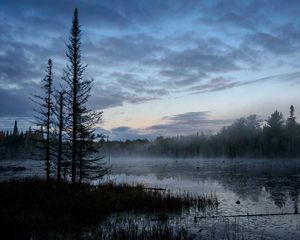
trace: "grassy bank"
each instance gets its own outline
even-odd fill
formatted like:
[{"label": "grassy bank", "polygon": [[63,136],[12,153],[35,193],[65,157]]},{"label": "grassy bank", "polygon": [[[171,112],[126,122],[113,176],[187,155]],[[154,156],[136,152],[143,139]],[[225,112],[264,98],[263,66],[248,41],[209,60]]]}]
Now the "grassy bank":
[{"label": "grassy bank", "polygon": [[153,191],[146,190],[142,185],[131,186],[127,185],[116,185],[112,183],[108,183],[95,186],[88,185],[74,186],[68,183],[62,183],[58,185],[55,181],[48,183],[40,179],[26,179],[22,180],[5,182],[0,183],[0,225],[3,229],[2,234],[24,231],[24,237],[27,231],[30,233],[37,230],[43,232],[52,229],[61,229],[71,231],[88,227],[97,224],[113,213],[128,212],[152,213],[161,212],[179,212],[183,209],[187,209],[191,207],[197,207],[201,209],[212,207],[216,207],[218,203],[216,198],[212,196],[202,197],[197,197],[186,194],[177,196],[167,192]]}]

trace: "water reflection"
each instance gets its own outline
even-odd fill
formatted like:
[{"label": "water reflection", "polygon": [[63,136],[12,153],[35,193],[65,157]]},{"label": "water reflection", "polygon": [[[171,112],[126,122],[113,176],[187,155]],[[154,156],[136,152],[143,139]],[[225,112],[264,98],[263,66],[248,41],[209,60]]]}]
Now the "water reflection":
[{"label": "water reflection", "polygon": [[[110,178],[114,179],[119,182],[141,182],[151,186],[166,187],[176,191],[190,191],[196,193],[206,193],[215,192],[227,202],[231,201],[235,203],[238,198],[242,202],[252,202],[267,205],[274,204],[278,209],[287,210],[294,212],[298,212],[298,203],[300,187],[300,163],[296,160],[288,160],[238,159],[234,160],[214,159],[145,159],[132,158],[124,159],[117,158],[113,160],[113,169]],[[256,205],[255,211],[265,208],[260,209]],[[251,210],[248,205],[246,210]],[[265,210],[271,210],[269,206]]]},{"label": "water reflection", "polygon": [[[159,158],[114,158],[110,160],[113,165],[112,171],[108,178],[112,179],[118,182],[138,182],[146,184],[153,187],[165,187],[175,191],[186,191],[198,194],[206,194],[214,192],[221,196],[226,197],[228,201],[232,199],[235,203],[238,198],[241,202],[246,201],[256,202],[267,201],[274,203],[280,209],[284,208],[291,200],[293,208],[293,212],[298,212],[298,206],[300,186],[300,161],[295,160],[275,159],[277,160],[265,159],[237,159],[233,160],[221,159],[181,159]],[[0,161],[0,176],[2,180],[14,177],[23,177],[43,174],[43,163],[39,161],[29,160],[24,160],[20,161]]]},{"label": "water reflection", "polygon": [[[226,160],[222,159],[133,159],[113,159],[114,166],[110,178],[114,179],[118,182],[141,182],[153,187],[165,187],[177,191],[187,191],[199,194],[207,194],[213,192],[217,194],[220,203],[218,214],[225,215],[267,213],[298,213],[300,182],[300,164],[297,160],[245,159]],[[265,239],[300,239],[299,222],[300,224],[300,215],[294,215],[290,216],[259,217],[236,219],[232,221],[238,221],[240,225],[247,228],[248,230],[243,230],[244,234],[248,231],[248,237],[253,235],[253,232],[263,235]],[[224,225],[224,219],[211,219],[210,221],[204,220],[196,226],[208,229],[214,229]],[[238,199],[241,204],[235,204]]]}]

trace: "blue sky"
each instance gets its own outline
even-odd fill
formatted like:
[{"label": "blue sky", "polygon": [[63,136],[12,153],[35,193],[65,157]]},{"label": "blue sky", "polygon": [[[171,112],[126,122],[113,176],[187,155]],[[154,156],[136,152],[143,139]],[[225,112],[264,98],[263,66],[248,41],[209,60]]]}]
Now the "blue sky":
[{"label": "blue sky", "polygon": [[263,120],[277,108],[287,116],[290,104],[294,104],[297,118],[300,105],[300,60],[300,2],[295,0],[251,1],[228,0],[224,1],[178,0],[126,0],[96,1],[90,0],[72,1],[28,0],[24,1],[0,0],[0,129],[10,129],[14,119],[18,119],[22,129],[27,127],[32,116],[33,105],[29,99],[30,94],[38,92],[40,80],[44,77],[48,57],[53,59],[56,85],[60,85],[62,72],[66,62],[65,52],[74,8],[78,8],[83,33],[82,40],[83,61],[88,64],[86,78],[94,78],[95,82],[89,104],[93,110],[103,110],[103,119],[99,126],[101,132],[109,135],[114,139],[178,135],[200,132],[214,132],[238,118],[255,113]]}]

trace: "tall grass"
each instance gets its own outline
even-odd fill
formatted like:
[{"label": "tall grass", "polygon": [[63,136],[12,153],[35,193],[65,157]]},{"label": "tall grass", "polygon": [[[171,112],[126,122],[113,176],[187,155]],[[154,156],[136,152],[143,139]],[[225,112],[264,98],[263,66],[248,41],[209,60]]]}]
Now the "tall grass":
[{"label": "tall grass", "polygon": [[3,229],[0,233],[0,237],[11,233],[15,234],[20,233],[21,237],[36,232],[38,236],[46,232],[55,232],[57,229],[69,232],[73,232],[77,229],[81,229],[93,226],[100,223],[108,216],[113,213],[118,213],[132,211],[138,213],[177,212],[193,207],[204,209],[208,207],[216,207],[218,203],[217,199],[213,196],[193,196],[188,194],[180,195],[175,195],[169,192],[164,193],[157,191],[151,191],[147,190],[141,185],[130,186],[125,184],[119,185],[112,183],[106,183],[95,186],[86,184],[74,186],[66,182],[58,185],[56,182],[46,182],[40,179],[24,179],[24,180],[0,182],[0,225]]},{"label": "tall grass", "polygon": [[128,239],[143,240],[149,239],[162,240],[185,240],[192,239],[192,237],[185,228],[177,226],[178,227],[171,226],[167,223],[157,223],[153,224],[149,223],[138,223],[131,220],[126,219],[122,219],[113,221],[96,229],[83,237],[84,239],[93,240],[91,239],[100,240],[112,240],[110,239],[119,240],[124,240]]}]

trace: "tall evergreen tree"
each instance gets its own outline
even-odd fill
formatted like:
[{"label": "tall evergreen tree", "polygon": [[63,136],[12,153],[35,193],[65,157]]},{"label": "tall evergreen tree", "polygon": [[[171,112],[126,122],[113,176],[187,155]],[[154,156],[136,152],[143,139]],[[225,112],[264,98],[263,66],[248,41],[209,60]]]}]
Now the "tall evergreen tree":
[{"label": "tall evergreen tree", "polygon": [[267,122],[268,127],[272,129],[274,131],[278,131],[283,129],[284,124],[284,120],[283,115],[282,113],[277,111],[278,110],[275,110],[268,119]]},{"label": "tall evergreen tree", "polygon": [[287,124],[288,126],[293,128],[294,126],[295,128],[296,123],[296,119],[294,115],[294,112],[295,110],[293,105],[291,105],[290,108],[290,115],[288,119],[287,120]]},{"label": "tall evergreen tree", "polygon": [[291,105],[290,108],[290,115],[288,119],[287,120],[286,126],[288,143],[288,155],[291,157],[295,157],[296,155],[296,146],[297,130],[297,126],[296,119],[294,115],[294,112],[295,110],[293,105]]},{"label": "tall evergreen tree", "polygon": [[19,134],[17,123],[17,121],[16,119],[14,123],[13,134],[14,136],[18,136]]},{"label": "tall evergreen tree", "polygon": [[277,157],[283,155],[285,152],[286,142],[284,138],[285,137],[284,130],[284,122],[285,124],[284,118],[282,113],[276,110],[267,120],[267,127],[266,125],[264,129],[265,137],[265,145],[266,149],[264,150],[270,155],[268,156]]},{"label": "tall evergreen tree", "polygon": [[75,9],[73,18],[71,31],[69,39],[69,43],[67,46],[67,54],[68,62],[63,78],[67,86],[66,93],[66,103],[69,113],[69,118],[67,127],[70,139],[71,147],[71,179],[73,184],[76,183],[77,176],[81,182],[85,176],[91,176],[93,172],[101,172],[96,165],[92,165],[92,163],[96,163],[89,157],[94,153],[93,145],[93,141],[95,138],[93,127],[101,118],[102,113],[94,113],[89,110],[86,105],[89,98],[93,80],[88,80],[83,77],[86,69],[86,65],[83,65],[81,59],[81,32],[78,17],[78,10]]}]

